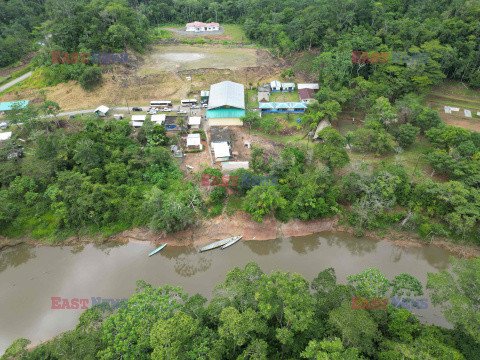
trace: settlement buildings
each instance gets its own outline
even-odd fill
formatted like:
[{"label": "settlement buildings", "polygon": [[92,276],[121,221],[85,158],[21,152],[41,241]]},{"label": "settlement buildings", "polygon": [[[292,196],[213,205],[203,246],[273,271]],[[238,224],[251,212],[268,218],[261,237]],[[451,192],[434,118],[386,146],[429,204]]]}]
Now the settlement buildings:
[{"label": "settlement buildings", "polygon": [[219,23],[211,22],[213,23],[206,23],[195,21],[196,22],[188,23],[186,25],[186,31],[198,32],[207,31],[216,31],[220,29]]},{"label": "settlement buildings", "polygon": [[319,84],[317,83],[312,83],[310,84],[298,84],[298,92],[300,100],[301,101],[307,104],[310,104],[313,100],[314,102],[314,94],[319,88]]},{"label": "settlement buildings", "polygon": [[107,114],[109,110],[110,109],[106,106],[102,105],[95,110],[95,114],[98,116],[105,117]]},{"label": "settlement buildings", "polygon": [[244,85],[230,81],[224,81],[219,83],[211,85],[210,90],[208,106],[206,114],[210,126],[244,125],[240,118],[245,116],[245,106]]}]

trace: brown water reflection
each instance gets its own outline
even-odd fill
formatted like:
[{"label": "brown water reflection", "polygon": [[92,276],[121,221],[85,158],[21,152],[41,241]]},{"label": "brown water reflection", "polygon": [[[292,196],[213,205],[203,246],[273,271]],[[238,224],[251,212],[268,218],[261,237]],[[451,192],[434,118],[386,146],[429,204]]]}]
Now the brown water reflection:
[{"label": "brown water reflection", "polygon": [[[90,244],[71,247],[40,247],[20,246],[0,252],[0,355],[15,338],[24,337],[34,340],[45,340],[63,331],[73,328],[78,320],[81,310],[51,310],[51,297],[59,296],[65,298],[123,298],[131,296],[135,290],[135,281],[142,279],[156,286],[170,285],[183,287],[189,294],[199,293],[208,297],[216,285],[225,279],[226,273],[235,267],[244,267],[248,261],[256,261],[266,273],[278,270],[300,273],[310,282],[322,269],[334,267],[339,282],[345,282],[348,275],[358,273],[370,267],[378,268],[389,278],[404,272],[410,273],[425,284],[428,272],[435,272],[448,268],[449,252],[433,246],[399,248],[388,242],[380,242],[365,238],[360,239],[341,233],[322,233],[310,236],[263,241],[244,241],[224,250],[215,250],[199,254],[195,247],[167,247],[155,256],[148,257],[148,253],[158,245],[136,242],[124,243],[112,243],[101,245]],[[421,311],[423,321],[446,325],[439,312],[431,308]]]}]

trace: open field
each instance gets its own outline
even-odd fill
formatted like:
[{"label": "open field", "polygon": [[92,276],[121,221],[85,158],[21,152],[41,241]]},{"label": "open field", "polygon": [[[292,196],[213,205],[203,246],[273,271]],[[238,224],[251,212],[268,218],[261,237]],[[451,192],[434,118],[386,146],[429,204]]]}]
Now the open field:
[{"label": "open field", "polygon": [[236,69],[248,67],[260,66],[259,55],[256,49],[234,48],[219,46],[197,46],[181,45],[179,46],[156,46],[147,56],[139,71],[139,75],[143,75],[159,73],[163,71],[179,71],[205,68],[228,69]]},{"label": "open field", "polygon": [[[457,81],[446,80],[434,89],[425,98],[425,103],[430,107],[437,110],[445,124],[457,126],[471,130],[480,131],[480,116],[475,114],[480,111],[480,91],[466,88],[463,84]],[[458,107],[460,111],[447,114],[444,111],[444,106]],[[472,118],[464,116],[464,109],[471,110],[472,114]]]},{"label": "open field", "polygon": [[[270,81],[279,78],[279,74],[285,69],[286,64],[281,60],[274,57],[265,49],[235,48],[217,45],[190,46],[186,45],[157,47],[137,61],[136,67],[113,66],[104,68],[103,80],[101,84],[91,91],[85,91],[74,81],[60,84],[56,86],[37,89],[39,81],[37,72],[30,78],[0,94],[0,101],[8,101],[28,99],[33,103],[42,103],[45,99],[56,101],[63,111],[94,108],[101,104],[113,107],[144,106],[152,99],[164,99],[178,103],[181,98],[199,97],[199,90],[209,89],[211,84],[226,80],[230,80],[244,84]],[[300,78],[293,81],[303,81]],[[192,78],[189,82],[186,77]]]}]

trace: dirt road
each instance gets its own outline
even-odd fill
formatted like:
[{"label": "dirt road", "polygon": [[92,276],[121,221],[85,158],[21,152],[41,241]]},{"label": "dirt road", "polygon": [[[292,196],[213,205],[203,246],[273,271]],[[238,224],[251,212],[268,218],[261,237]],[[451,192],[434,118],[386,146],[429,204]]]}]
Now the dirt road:
[{"label": "dirt road", "polygon": [[22,81],[26,79],[31,76],[33,72],[31,71],[23,75],[0,87],[0,92],[1,92]]}]

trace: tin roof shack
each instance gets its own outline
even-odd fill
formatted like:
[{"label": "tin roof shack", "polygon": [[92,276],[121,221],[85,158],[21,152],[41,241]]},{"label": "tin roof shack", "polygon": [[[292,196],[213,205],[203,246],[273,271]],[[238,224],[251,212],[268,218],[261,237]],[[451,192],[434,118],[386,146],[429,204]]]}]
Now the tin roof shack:
[{"label": "tin roof shack", "polygon": [[197,116],[198,117],[189,117],[188,122],[188,127],[191,129],[199,129],[200,127],[201,121],[201,117]]},{"label": "tin roof shack", "polygon": [[197,133],[193,133],[195,134],[188,134],[186,138],[186,145],[188,150],[197,149],[202,149],[203,147],[201,143],[201,134]]},{"label": "tin roof shack", "polygon": [[303,89],[299,89],[298,92],[300,100],[301,101],[308,104],[312,102],[314,100],[314,96],[315,91],[314,89],[304,88]]},{"label": "tin roof shack", "polygon": [[281,86],[283,91],[287,91],[292,92],[295,90],[295,83],[282,83]]},{"label": "tin roof shack", "polygon": [[95,114],[98,116],[103,117],[105,117],[110,109],[106,106],[102,105],[95,110]]},{"label": "tin roof shack", "polygon": [[301,89],[306,89],[319,90],[319,84],[317,83],[299,83],[297,86],[299,91]]},{"label": "tin roof shack", "polygon": [[208,101],[209,97],[210,91],[206,90],[202,90],[200,95],[201,97],[201,101]]},{"label": "tin roof shack", "polygon": [[132,126],[136,128],[141,127],[146,119],[146,115],[132,115],[131,119],[132,121]]},{"label": "tin roof shack", "polygon": [[216,162],[220,162],[227,161],[229,160],[231,155],[230,151],[230,147],[228,143],[226,141],[222,142],[218,142],[212,143],[212,148],[214,153],[215,161]]},{"label": "tin roof shack", "polygon": [[175,116],[167,116],[165,117],[165,121],[164,123],[167,131],[179,131],[181,130],[180,123],[181,122],[184,124],[182,125],[183,129],[187,129],[187,117],[185,116],[179,116],[173,115]]},{"label": "tin roof shack", "polygon": [[154,124],[163,125],[164,125],[166,117],[166,114],[155,114],[151,116],[151,120]]}]

